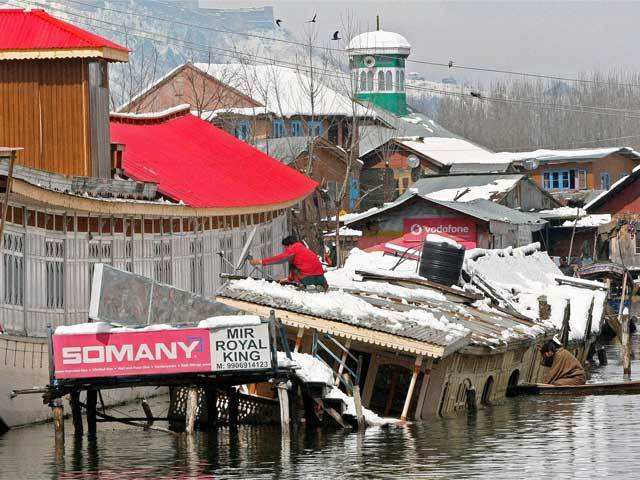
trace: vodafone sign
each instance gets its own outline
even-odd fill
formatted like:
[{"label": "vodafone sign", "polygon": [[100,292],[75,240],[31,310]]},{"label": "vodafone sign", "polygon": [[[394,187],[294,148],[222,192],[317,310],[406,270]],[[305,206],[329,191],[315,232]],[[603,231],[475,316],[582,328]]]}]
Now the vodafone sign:
[{"label": "vodafone sign", "polygon": [[175,329],[152,331],[58,335],[53,336],[55,379],[61,379],[158,375],[235,370],[266,369],[272,367],[268,324],[232,327],[209,330],[205,328]]},{"label": "vodafone sign", "polygon": [[458,217],[418,217],[416,218],[405,218],[403,226],[404,232],[415,236],[417,240],[422,240],[429,234],[435,234],[450,238],[465,246],[467,249],[476,247],[477,237],[476,224],[470,220]]}]

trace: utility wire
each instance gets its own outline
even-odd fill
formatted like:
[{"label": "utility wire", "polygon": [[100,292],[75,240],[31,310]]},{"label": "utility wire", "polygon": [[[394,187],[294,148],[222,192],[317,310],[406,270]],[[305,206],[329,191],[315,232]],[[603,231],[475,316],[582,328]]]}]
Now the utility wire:
[{"label": "utility wire", "polygon": [[[439,62],[431,60],[423,60],[406,58],[406,62],[446,68],[512,75],[542,79],[600,85],[610,85],[628,87],[640,87],[639,83],[633,83],[602,81],[545,74],[532,73],[478,66],[459,65],[454,62]],[[240,36],[300,46],[308,48],[309,44],[297,41],[262,35],[217,28],[153,16],[136,12],[120,10],[96,5],[76,0],[66,0],[67,3],[72,3],[106,11],[138,17],[149,18],[155,20],[214,32]],[[314,49],[343,53],[344,49],[314,45],[310,47]],[[185,11],[183,7],[153,0],[156,3]],[[396,58],[383,55],[376,55],[383,58]]]},{"label": "utility wire", "polygon": [[[101,19],[97,19],[54,7],[48,8],[69,15],[87,20],[112,26],[119,29],[97,27],[112,32],[141,38],[166,45],[172,44],[198,52],[211,53],[212,50],[225,53],[221,56],[230,56],[236,59],[240,56],[253,59],[257,63],[274,66],[279,66],[309,73],[309,66],[244,52],[187,41],[156,32],[151,32],[121,25]],[[533,106],[545,109],[578,113],[590,113],[601,115],[628,118],[640,118],[640,111],[614,108],[615,107],[603,107],[574,104],[547,103],[529,99],[504,98],[484,96],[480,94],[457,92],[407,84],[405,88],[410,90],[436,93],[441,95],[475,99],[481,101],[517,104]],[[340,73],[335,70],[321,69],[317,68],[313,69],[324,76],[336,78],[351,82],[351,78],[348,74]],[[40,6],[45,6],[41,3],[33,0],[17,0]],[[77,21],[77,23],[90,28],[96,28],[97,26]],[[164,40],[149,37],[145,34],[164,38]],[[124,32],[119,28],[127,28]]]}]

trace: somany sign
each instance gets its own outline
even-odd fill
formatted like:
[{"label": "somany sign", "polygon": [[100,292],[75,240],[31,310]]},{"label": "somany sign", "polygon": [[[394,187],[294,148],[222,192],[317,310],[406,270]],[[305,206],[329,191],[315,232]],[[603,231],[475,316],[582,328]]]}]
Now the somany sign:
[{"label": "somany sign", "polygon": [[66,334],[53,336],[53,349],[55,378],[60,379],[158,375],[239,370],[256,370],[272,368],[268,323],[254,325],[235,326],[217,329],[195,328],[158,330],[152,331]]}]

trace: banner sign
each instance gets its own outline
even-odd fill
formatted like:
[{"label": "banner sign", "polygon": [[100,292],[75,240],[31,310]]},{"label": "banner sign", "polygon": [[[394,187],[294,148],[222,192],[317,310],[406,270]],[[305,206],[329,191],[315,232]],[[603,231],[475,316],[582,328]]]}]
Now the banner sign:
[{"label": "banner sign", "polygon": [[477,241],[477,236],[476,225],[473,221],[459,217],[421,217],[416,218],[405,218],[403,221],[404,232],[415,235],[417,241],[422,240],[429,234],[434,234],[450,238],[465,246],[468,249],[476,247]]},{"label": "banner sign", "polygon": [[158,330],[137,332],[133,331],[106,333],[84,333],[53,336],[55,379],[158,375],[239,370],[255,370],[272,368],[269,331],[267,322],[257,325],[235,326],[217,329],[195,328]]}]

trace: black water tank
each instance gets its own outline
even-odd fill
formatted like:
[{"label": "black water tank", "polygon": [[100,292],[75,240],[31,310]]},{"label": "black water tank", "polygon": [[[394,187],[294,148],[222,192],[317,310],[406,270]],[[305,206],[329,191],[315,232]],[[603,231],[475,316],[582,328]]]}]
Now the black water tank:
[{"label": "black water tank", "polygon": [[431,281],[444,285],[449,286],[458,284],[464,258],[465,251],[464,247],[458,248],[446,242],[437,242],[425,240],[423,246],[419,269],[419,275],[426,278]]}]

